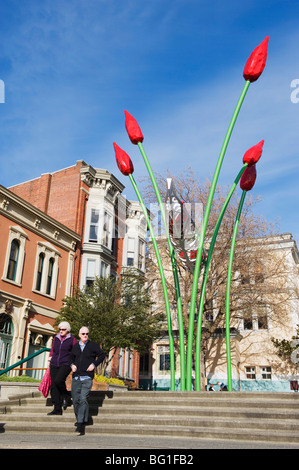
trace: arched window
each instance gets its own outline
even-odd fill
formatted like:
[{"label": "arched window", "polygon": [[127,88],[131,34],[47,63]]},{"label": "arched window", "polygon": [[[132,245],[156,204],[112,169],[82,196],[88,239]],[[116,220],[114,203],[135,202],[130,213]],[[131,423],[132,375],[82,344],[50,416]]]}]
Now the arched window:
[{"label": "arched window", "polygon": [[39,291],[41,290],[41,285],[43,269],[44,261],[45,256],[44,253],[40,253],[39,255],[38,262],[37,276],[36,283],[36,290]]},{"label": "arched window", "polygon": [[49,262],[48,269],[47,283],[46,294],[50,295],[51,294],[51,290],[53,275],[53,270],[55,261],[54,258],[50,258]]},{"label": "arched window", "polygon": [[36,263],[35,268],[33,284],[33,290],[39,294],[49,296],[55,299],[55,296],[58,278],[58,263],[60,254],[54,246],[47,242],[43,241],[39,241],[37,245]]},{"label": "arched window", "polygon": [[17,265],[19,253],[19,250],[20,246],[18,240],[14,239],[13,239],[11,243],[9,259],[8,266],[7,275],[7,279],[14,281],[16,280]]}]

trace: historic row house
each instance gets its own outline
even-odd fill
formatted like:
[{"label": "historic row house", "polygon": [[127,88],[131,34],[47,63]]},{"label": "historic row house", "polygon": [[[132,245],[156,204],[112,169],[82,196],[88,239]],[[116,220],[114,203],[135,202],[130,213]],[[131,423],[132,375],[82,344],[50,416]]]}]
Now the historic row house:
[{"label": "historic row house", "polygon": [[[44,174],[37,178],[9,188],[11,192],[20,197],[42,212],[47,216],[51,217],[77,236],[70,290],[75,284],[81,288],[92,283],[95,277],[120,276],[123,267],[133,266],[141,273],[145,273],[145,252],[147,228],[139,203],[127,200],[122,194],[124,187],[120,181],[105,169],[96,169],[81,160],[74,165],[50,174]],[[129,378],[138,383],[139,375],[139,356],[135,351],[121,350],[114,357],[110,367],[110,375]],[[60,309],[62,297],[56,301]],[[42,287],[47,290],[47,285]]]},{"label": "historic row house", "polygon": [[[73,281],[75,252],[77,244],[80,240],[80,236],[76,233],[5,188],[0,185],[0,337],[0,368],[4,368],[37,351],[43,347],[50,347],[54,333],[53,325],[62,303],[62,299],[71,293]],[[45,366],[45,355],[40,355],[33,359],[27,366],[41,368]]]}]

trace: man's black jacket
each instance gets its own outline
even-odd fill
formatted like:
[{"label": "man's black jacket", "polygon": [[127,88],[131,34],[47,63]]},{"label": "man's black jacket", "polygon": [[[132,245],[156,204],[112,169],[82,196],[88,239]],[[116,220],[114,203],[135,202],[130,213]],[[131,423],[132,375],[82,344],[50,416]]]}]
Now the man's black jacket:
[{"label": "man's black jacket", "polygon": [[70,365],[74,364],[77,368],[76,372],[73,373],[73,378],[77,376],[90,376],[92,379],[94,376],[94,371],[87,371],[87,369],[92,363],[96,367],[103,362],[105,358],[105,354],[103,351],[95,342],[88,340],[82,352],[79,342],[76,343],[72,349],[70,356]]}]

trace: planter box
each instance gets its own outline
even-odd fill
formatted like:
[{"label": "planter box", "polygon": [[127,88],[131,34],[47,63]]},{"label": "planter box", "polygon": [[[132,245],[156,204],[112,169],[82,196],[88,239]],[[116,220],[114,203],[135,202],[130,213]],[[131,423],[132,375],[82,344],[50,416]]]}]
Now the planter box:
[{"label": "planter box", "polygon": [[[123,392],[124,391],[128,391],[128,390],[127,386],[120,385],[114,384],[103,383],[93,380],[93,385],[91,390],[94,391],[119,391]],[[66,380],[66,384],[67,390],[71,391],[72,373],[70,373]]]},{"label": "planter box", "polygon": [[127,392],[128,390],[127,386],[115,384],[101,383],[94,380],[93,383],[92,391],[99,391],[97,390],[104,391],[108,391]]},{"label": "planter box", "polygon": [[[8,382],[0,381],[0,400],[6,400],[10,397],[17,395],[25,394],[35,392],[39,392],[38,389],[40,383],[22,382]],[[94,380],[93,382],[92,391],[108,391],[127,392],[128,390],[127,386],[117,385],[118,384],[99,383]],[[68,391],[71,391],[72,373],[66,378],[66,386]]]}]

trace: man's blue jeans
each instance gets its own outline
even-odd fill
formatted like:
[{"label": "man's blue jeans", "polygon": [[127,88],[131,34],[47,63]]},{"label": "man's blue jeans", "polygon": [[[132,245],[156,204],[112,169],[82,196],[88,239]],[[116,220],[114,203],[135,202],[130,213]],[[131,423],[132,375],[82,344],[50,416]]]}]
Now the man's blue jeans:
[{"label": "man's blue jeans", "polygon": [[93,382],[91,378],[85,379],[81,381],[79,377],[72,380],[72,385],[71,390],[74,410],[78,424],[86,423],[88,422],[89,410],[88,398]]}]

